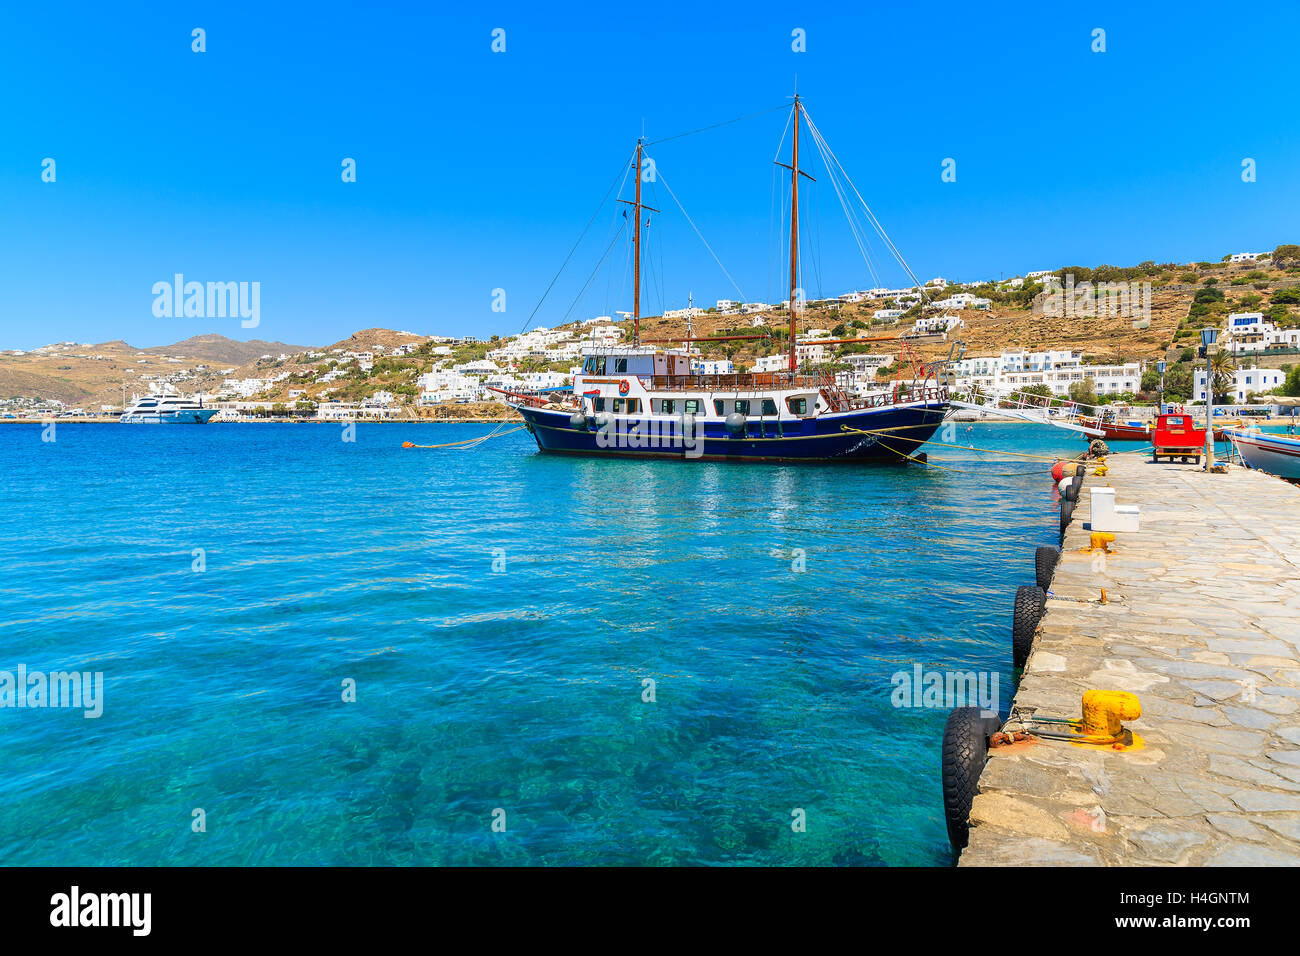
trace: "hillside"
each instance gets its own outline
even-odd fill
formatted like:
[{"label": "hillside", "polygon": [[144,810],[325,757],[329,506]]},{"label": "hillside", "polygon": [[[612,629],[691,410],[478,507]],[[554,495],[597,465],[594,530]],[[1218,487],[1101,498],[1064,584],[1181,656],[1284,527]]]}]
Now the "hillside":
[{"label": "hillside", "polygon": [[[288,402],[290,388],[309,398],[359,401],[382,389],[409,403],[414,398],[416,377],[444,359],[431,353],[433,338],[407,331],[368,327],[330,345],[304,346],[258,340],[240,343],[217,334],[197,335],[168,346],[137,348],[120,339],[89,346],[64,343],[22,353],[0,352],[0,399],[53,399],[97,411],[100,405],[120,405],[123,393],[146,392],[149,378],[166,377],[184,392],[214,392],[225,379],[282,379],[258,399]],[[906,346],[925,360],[946,357],[960,342],[967,357],[997,354],[1006,349],[1074,349],[1083,352],[1086,362],[1103,363],[1183,358],[1204,324],[1221,327],[1229,311],[1262,311],[1279,326],[1300,326],[1300,257],[1253,263],[1144,263],[1134,267],[1068,267],[1077,280],[1151,282],[1151,309],[1148,326],[1127,317],[1047,315],[1039,287],[981,286],[968,290],[993,301],[987,310],[952,310],[965,324],[946,335],[907,340]],[[800,334],[815,328],[830,330],[835,338],[879,338],[883,341],[838,346],[828,362],[833,367],[849,352],[899,353],[905,346],[897,338],[910,330],[921,309],[913,309],[898,323],[874,320],[873,313],[891,304],[877,300],[849,304],[833,300],[810,303],[800,321]],[[694,336],[757,335],[757,339],[697,344],[705,358],[728,358],[743,370],[761,356],[785,352],[788,318],[778,309],[755,315],[722,315],[713,310],[692,320]],[[686,320],[647,316],[641,320],[642,341],[675,346],[687,334]],[[479,343],[455,347],[451,363],[480,359],[493,344]],[[373,369],[364,370],[344,352],[376,352]],[[380,350],[414,344],[414,355],[383,357]],[[624,342],[631,340],[631,320],[615,322],[625,330]],[[332,381],[319,381],[332,370]]]},{"label": "hillside", "polygon": [[170,345],[137,350],[152,354],[189,357],[213,364],[240,365],[252,361],[265,354],[297,353],[307,347],[257,339],[241,342],[218,334],[201,334]]}]

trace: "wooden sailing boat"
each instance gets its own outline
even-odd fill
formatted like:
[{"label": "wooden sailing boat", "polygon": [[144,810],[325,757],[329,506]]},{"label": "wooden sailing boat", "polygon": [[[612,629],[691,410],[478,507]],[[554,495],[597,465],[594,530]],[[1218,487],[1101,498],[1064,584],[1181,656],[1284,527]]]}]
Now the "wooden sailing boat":
[{"label": "wooden sailing boat", "polygon": [[[685,349],[659,349],[640,339],[641,218],[644,207],[641,192],[644,139],[636,147],[636,183],[633,208],[633,340],[631,348],[603,348],[586,355],[569,401],[548,401],[536,396],[508,393],[509,404],[521,413],[540,450],[547,453],[740,461],[812,462],[916,459],[918,450],[941,424],[949,407],[947,387],[933,373],[919,372],[912,382],[866,397],[852,397],[837,385],[833,374],[799,372],[797,355],[799,215],[799,177],[813,178],[800,168],[799,141],[803,107],[798,95],[794,97],[791,163],[777,163],[790,171],[791,195],[790,233],[789,359],[787,371],[716,374],[692,373],[690,352]],[[716,342],[747,335],[692,340]],[[833,342],[883,341],[879,339],[840,339]]]}]

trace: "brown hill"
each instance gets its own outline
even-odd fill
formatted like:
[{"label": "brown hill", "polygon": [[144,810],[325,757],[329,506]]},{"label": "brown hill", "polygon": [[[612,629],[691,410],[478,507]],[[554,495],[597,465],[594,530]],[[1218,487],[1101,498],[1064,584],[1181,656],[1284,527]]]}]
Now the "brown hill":
[{"label": "brown hill", "polygon": [[153,347],[137,350],[154,354],[200,359],[204,362],[227,365],[241,365],[254,360],[266,354],[276,355],[303,351],[307,347],[255,339],[244,342],[230,339],[220,334],[200,334],[170,345]]}]

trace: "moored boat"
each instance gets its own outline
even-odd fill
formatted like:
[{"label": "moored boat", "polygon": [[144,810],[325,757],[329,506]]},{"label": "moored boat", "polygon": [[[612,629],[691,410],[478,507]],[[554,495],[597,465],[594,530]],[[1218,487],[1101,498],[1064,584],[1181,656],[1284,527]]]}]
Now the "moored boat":
[{"label": "moored boat", "polygon": [[[798,328],[803,298],[799,287],[799,177],[812,178],[799,165],[800,126],[805,120],[824,159],[831,154],[796,94],[793,104],[790,164],[777,163],[790,171],[788,358],[785,370],[714,374],[693,371],[690,344],[769,336],[682,337],[682,348],[656,348],[640,340],[641,236],[643,209],[641,192],[644,140],[636,143],[634,200],[619,200],[631,207],[633,280],[632,347],[595,349],[586,355],[568,396],[541,396],[505,391],[509,405],[520,412],[540,451],[570,454],[738,461],[815,462],[846,461],[925,461],[918,450],[942,424],[950,406],[942,362],[922,363],[901,336],[813,340],[822,345],[891,341],[911,360],[911,379],[901,376],[883,390],[857,396],[836,385],[835,375],[800,367]],[[882,237],[920,290],[921,284],[880,229]]]},{"label": "moored boat", "polygon": [[1113,441],[1149,441],[1152,433],[1151,424],[1135,420],[1131,420],[1122,422],[1112,417],[1105,416],[1097,417],[1081,416],[1079,420],[1083,426],[1100,430],[1103,434],[1103,438]]},{"label": "moored boat", "polygon": [[688,354],[628,349],[589,354],[574,381],[574,402],[558,402],[517,395],[510,396],[543,452],[738,461],[901,461],[918,458],[918,450],[942,424],[948,408],[948,389],[933,380],[855,399],[836,387],[832,376],[793,372],[698,375],[655,371],[660,368],[689,368]]},{"label": "moored boat", "polygon": [[1263,432],[1255,429],[1224,428],[1224,437],[1232,443],[1247,466],[1292,481],[1300,481],[1300,437]]},{"label": "moored boat", "polygon": [[184,397],[173,391],[165,390],[152,391],[146,396],[135,398],[131,406],[126,409],[119,420],[123,423],[168,424],[204,424],[217,414],[218,409],[203,406],[201,394],[198,399]]}]

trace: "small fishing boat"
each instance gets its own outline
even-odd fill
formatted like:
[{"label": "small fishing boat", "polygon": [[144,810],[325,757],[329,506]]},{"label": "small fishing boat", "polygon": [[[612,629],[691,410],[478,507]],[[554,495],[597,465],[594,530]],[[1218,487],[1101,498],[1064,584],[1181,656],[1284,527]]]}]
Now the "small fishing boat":
[{"label": "small fishing boat", "polygon": [[219,409],[203,406],[201,394],[197,399],[184,397],[169,388],[155,389],[143,397],[135,397],[132,404],[119,419],[121,423],[166,424],[205,424],[218,413]]},{"label": "small fishing boat", "polygon": [[1292,481],[1300,481],[1300,437],[1261,432],[1255,429],[1225,428],[1223,432],[1226,439],[1231,442],[1247,466]]},{"label": "small fishing boat", "polygon": [[1113,441],[1150,441],[1152,430],[1151,423],[1136,419],[1120,420],[1115,412],[1108,410],[1096,416],[1080,416],[1079,420],[1082,425],[1099,430],[1105,439]]}]

